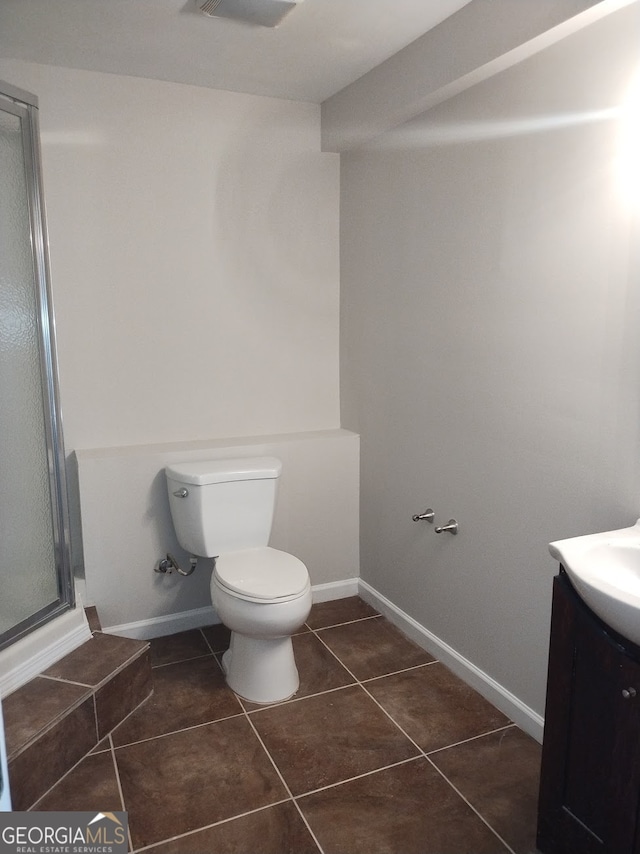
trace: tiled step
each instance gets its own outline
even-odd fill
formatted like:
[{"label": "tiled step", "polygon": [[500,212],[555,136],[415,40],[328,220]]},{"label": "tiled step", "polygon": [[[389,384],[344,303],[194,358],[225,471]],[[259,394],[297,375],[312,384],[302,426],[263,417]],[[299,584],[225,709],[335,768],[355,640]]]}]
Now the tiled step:
[{"label": "tiled step", "polygon": [[152,678],[148,643],[95,631],[92,638],[3,700],[11,795],[14,810],[26,810],[31,806],[126,717],[152,693]]}]

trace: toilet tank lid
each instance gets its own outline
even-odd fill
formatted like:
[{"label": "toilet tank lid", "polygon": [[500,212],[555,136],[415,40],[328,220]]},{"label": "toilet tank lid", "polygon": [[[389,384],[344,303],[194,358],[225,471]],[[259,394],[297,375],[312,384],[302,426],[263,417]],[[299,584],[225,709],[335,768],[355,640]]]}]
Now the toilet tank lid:
[{"label": "toilet tank lid", "polygon": [[282,466],[281,461],[273,457],[251,457],[253,458],[223,459],[177,463],[165,468],[167,478],[183,483],[198,485],[246,480],[274,479],[279,477]]}]

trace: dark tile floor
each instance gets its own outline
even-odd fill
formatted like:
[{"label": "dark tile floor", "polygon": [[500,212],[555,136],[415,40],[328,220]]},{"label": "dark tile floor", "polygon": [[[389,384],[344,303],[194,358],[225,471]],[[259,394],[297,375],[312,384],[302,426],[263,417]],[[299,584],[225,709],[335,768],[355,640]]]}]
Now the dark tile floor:
[{"label": "dark tile floor", "polygon": [[131,850],[162,854],[484,854],[535,852],[535,828],[540,746],[516,727],[507,718],[358,598],[314,605],[307,624],[293,639],[302,684],[294,700],[266,707],[240,701],[225,685],[219,664],[220,652],[226,648],[229,633],[222,627],[211,627],[151,641],[155,693],[36,804],[36,810],[128,810]]},{"label": "dark tile floor", "polygon": [[93,637],[6,697],[3,706],[12,802],[14,810],[27,810],[106,736],[148,697],[152,690],[152,672],[149,643],[97,632]]}]

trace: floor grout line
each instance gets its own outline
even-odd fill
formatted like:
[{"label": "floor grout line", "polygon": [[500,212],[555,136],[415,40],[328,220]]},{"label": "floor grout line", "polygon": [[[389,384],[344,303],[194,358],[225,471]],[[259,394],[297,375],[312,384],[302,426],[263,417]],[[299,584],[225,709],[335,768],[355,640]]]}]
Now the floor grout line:
[{"label": "floor grout line", "polygon": [[431,665],[442,663],[435,659],[433,661],[425,662],[421,664],[415,665],[395,671],[377,676],[361,680],[359,680],[361,684],[367,684],[371,682],[387,678],[388,677],[398,675],[422,668],[433,666]]},{"label": "floor grout line", "polygon": [[[141,707],[153,697],[154,692],[153,679],[152,682],[152,687],[150,693],[133,709],[111,730],[107,734],[110,739],[113,733],[133,715],[141,709]],[[102,737],[104,738],[99,738],[98,743],[103,740],[106,736]]]},{"label": "floor grout line", "polygon": [[419,745],[413,740],[391,715],[382,706],[368,690],[365,686],[355,675],[324,642],[321,638],[320,640],[329,650],[356,681],[368,697],[375,703],[394,725],[413,745],[418,750],[421,755],[423,752]]},{"label": "floor grout line", "polygon": [[[123,812],[127,812],[127,817],[129,818],[125,803],[124,794],[121,783],[119,770],[115,754],[115,750],[111,734],[110,732],[107,738],[108,738],[110,747],[110,753],[115,775],[116,783],[120,798]],[[133,844],[131,826],[130,820],[128,820],[127,825],[128,840],[129,844],[129,849],[133,852]]]},{"label": "floor grout line", "polygon": [[219,650],[213,650],[213,646],[207,637],[202,627],[198,629],[201,634],[207,646],[211,653],[215,657],[217,653],[224,653],[227,649]]},{"label": "floor grout line", "polygon": [[[519,728],[513,721],[496,728],[429,751],[423,750],[368,689],[367,684],[392,676],[399,675],[427,667],[438,662],[434,660],[360,680],[321,636],[325,630],[341,626],[347,626],[379,618],[386,619],[382,614],[377,614],[313,629],[307,624],[309,631],[299,634],[313,634],[354,682],[303,696],[295,696],[285,701],[269,704],[250,710],[245,707],[243,701],[234,694],[239,706],[239,711],[220,718],[199,723],[116,746],[110,732],[106,737],[109,745],[106,749],[110,752],[122,807],[126,812],[124,795],[119,774],[116,751],[131,746],[155,740],[244,716],[267,756],[285,790],[287,798],[232,816],[193,830],[134,849],[129,825],[129,849],[136,854],[171,841],[190,837],[203,831],[288,802],[292,803],[314,841],[320,854],[324,854],[322,846],[310,826],[298,801],[317,793],[326,791],[369,776],[419,760],[425,760],[505,847],[505,852],[516,853],[482,814],[437,765],[433,758],[444,751],[476,741],[489,735]],[[276,762],[257,729],[252,717],[260,712],[297,702],[324,696],[358,686],[417,751],[416,755],[294,796]],[[222,651],[214,651],[202,629],[198,629],[210,652],[156,665],[152,669],[159,669],[175,664],[183,664],[208,658],[212,655],[221,671],[224,672],[219,656]],[[61,780],[65,779],[91,753],[81,759],[29,808],[34,809]],[[145,703],[146,699],[124,718],[123,723]],[[95,689],[82,683],[73,683],[86,688],[95,696]],[[58,677],[44,677],[55,681],[68,682]],[[141,653],[129,659],[122,669]]]},{"label": "floor grout line", "polygon": [[[259,708],[245,710],[247,714],[251,715],[259,713],[270,709],[283,707],[295,703],[343,690],[354,687],[358,684],[355,681],[346,685],[338,686],[314,693],[298,697],[292,697],[286,700],[274,703],[264,704]],[[251,701],[244,701],[240,699],[241,703]]]},{"label": "floor grout line", "polygon": [[99,744],[102,739],[100,735],[100,729],[98,713],[96,693],[93,693],[92,698],[93,702],[94,718],[95,728],[96,742],[93,749]]},{"label": "floor grout line", "polygon": [[248,713],[245,712],[245,716],[255,735],[268,757],[291,800],[317,846],[319,850],[320,854],[324,854],[324,850],[295,799],[290,789],[274,758],[271,753],[267,748],[263,740],[253,722],[250,718]]},{"label": "floor grout line", "polygon": [[[222,656],[226,650],[219,653],[214,653],[214,658],[219,669],[222,674],[225,675],[225,685],[226,683],[226,676],[222,662]],[[241,701],[238,696],[234,694],[240,703]]]},{"label": "floor grout line", "polygon": [[[421,759],[427,760],[451,788],[473,811],[499,840],[503,843],[508,851],[514,854],[513,850],[491,825],[450,780],[440,770],[416,742],[366,688],[362,681],[358,680],[354,673],[322,639],[318,637],[323,645],[345,669],[355,681],[352,685],[344,686],[309,696],[317,696],[357,685],[362,688],[366,694],[380,709],[390,721],[411,743],[418,752],[416,756],[390,764],[320,788],[292,796],[294,802],[298,807],[297,800],[304,798],[321,791],[325,791],[368,776]],[[431,752],[438,752],[471,741],[489,734],[510,728],[515,725],[511,723],[504,726],[443,747]],[[254,727],[255,732],[281,778],[286,788],[290,791],[274,760]],[[435,661],[393,672],[401,673],[427,666],[436,662]],[[374,681],[385,676],[370,678],[367,682]],[[251,713],[246,713],[248,720]],[[303,696],[300,700],[309,699]]]},{"label": "floor grout line", "polygon": [[237,713],[212,720],[205,721],[200,723],[174,730],[165,733],[161,733],[134,741],[121,744],[115,744],[113,749],[120,750],[135,745],[155,740],[156,739],[161,739],[192,730],[219,723],[241,716],[245,713],[240,709]]},{"label": "floor grout line", "polygon": [[347,625],[351,625],[355,623],[379,618],[384,615],[378,613],[376,614],[370,615],[342,622],[334,623],[327,625],[314,628],[307,623],[305,623],[308,627],[310,631],[315,632]]},{"label": "floor grout line", "polygon": [[513,728],[517,729],[517,725],[512,722],[509,723],[491,730],[488,730],[465,739],[428,751],[423,751],[425,756],[430,756],[468,743],[485,737],[489,735],[493,734]]},{"label": "floor grout line", "polygon": [[94,754],[90,751],[83,756],[70,768],[51,786],[30,805],[26,809],[26,811],[36,811],[37,805],[60,783],[66,778],[84,761],[89,757]]},{"label": "floor grout line", "polygon": [[384,771],[426,758],[422,752],[414,756],[377,768],[364,772],[334,783],[304,792],[298,795],[294,796],[294,800],[303,799],[309,796],[325,791],[342,786],[348,783],[371,776]]},{"label": "floor grout line", "polygon": [[495,829],[490,823],[458,788],[448,778],[428,755],[424,754],[424,757],[437,772],[456,793],[469,807],[488,828],[500,841],[506,848],[510,854],[517,854],[506,841]]},{"label": "floor grout line", "polygon": [[257,808],[252,810],[248,810],[244,812],[212,823],[193,830],[157,841],[133,850],[130,854],[138,854],[160,845],[194,836],[203,831],[208,830],[263,811],[282,804],[287,803],[292,799],[286,798]]},{"label": "floor grout line", "polygon": [[41,678],[50,681],[73,685],[84,688],[85,689],[91,691],[95,690],[95,686],[89,684],[85,682],[81,682],[67,678],[49,675],[42,673],[36,676],[35,678]]},{"label": "floor grout line", "polygon": [[[116,666],[106,675],[102,679],[95,683],[83,682],[64,677],[51,674],[41,673],[36,678],[40,677],[45,679],[83,687],[95,693],[110,682],[130,665],[140,658],[147,654],[149,650],[149,645],[147,641],[147,647],[132,654],[124,661]],[[49,669],[55,667],[54,663]]]},{"label": "floor grout line", "polygon": [[[46,735],[87,702],[90,698],[93,703],[95,717],[95,695],[93,691],[85,686],[78,686],[85,688],[87,693],[75,700],[54,716],[41,725],[40,728],[32,732],[24,742],[17,747],[7,749],[9,763],[12,762],[19,756],[27,750],[33,747],[39,739]],[[96,737],[97,735],[97,719],[96,721]],[[5,721],[8,720],[5,713]]]},{"label": "floor grout line", "polygon": [[193,661],[215,657],[215,653],[210,651],[208,652],[191,656],[173,661],[153,664],[151,666],[153,670],[160,669],[174,665],[187,663]]},{"label": "floor grout line", "polygon": [[318,634],[314,632],[315,635],[325,648],[338,662],[347,672],[349,674],[356,684],[360,685],[361,684],[353,672],[339,657]]},{"label": "floor grout line", "polygon": [[413,745],[423,756],[423,750],[417,743],[392,716],[377,700],[366,688],[362,683],[361,686],[367,695],[389,719],[394,725]]},{"label": "floor grout line", "polygon": [[[86,759],[90,756],[102,753],[109,749],[114,750],[113,741],[111,737],[116,727],[100,739],[99,735],[99,731],[97,711],[95,700],[95,694],[92,693],[94,713],[94,718],[96,730],[96,743],[92,749],[82,757],[70,768],[45,792],[27,809],[34,810],[38,803],[44,799],[51,791]],[[151,693],[135,707],[120,723],[122,723],[139,709],[152,695]],[[99,743],[106,738],[109,738],[110,747],[94,753],[95,749]]]},{"label": "floor grout line", "polygon": [[[438,772],[447,783],[468,805],[500,840],[507,848],[511,854],[515,854],[511,848],[489,823],[468,800],[460,791],[446,776],[429,757],[429,756],[392,716],[376,699],[367,689],[365,684],[360,681],[339,657],[320,637],[319,639],[356,681],[357,683],[370,698],[374,702],[396,727],[414,746],[418,750],[420,755],[412,759],[425,758]],[[504,726],[438,749],[438,751],[429,751],[432,753],[454,747],[458,744],[462,744],[475,739],[510,727],[515,725],[510,723]],[[437,662],[430,662],[426,664],[417,667],[427,666]],[[374,677],[371,681],[385,677]],[[386,770],[383,768],[370,773],[376,773],[381,770]],[[417,668],[407,668],[407,670],[412,670]],[[404,762],[414,761],[410,759]],[[328,786],[324,788],[332,788],[332,786]],[[340,783],[332,785],[342,785]],[[396,764],[405,764],[403,762]],[[369,776],[365,774],[363,776]]]},{"label": "floor grout line", "polygon": [[125,669],[144,656],[149,656],[149,667],[150,665],[149,645],[147,641],[147,647],[133,654],[124,662],[112,671],[92,688],[96,692],[111,682],[114,678],[122,673]]}]

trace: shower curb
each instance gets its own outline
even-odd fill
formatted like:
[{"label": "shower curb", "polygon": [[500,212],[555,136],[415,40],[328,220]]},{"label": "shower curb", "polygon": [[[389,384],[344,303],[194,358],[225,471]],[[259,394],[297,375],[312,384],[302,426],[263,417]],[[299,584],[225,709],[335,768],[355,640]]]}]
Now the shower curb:
[{"label": "shower curb", "polygon": [[11,694],[3,700],[11,797],[14,810],[28,810],[79,761],[153,693],[153,684],[148,642],[110,635],[101,631],[97,613],[87,614],[94,633],[89,640]]}]

